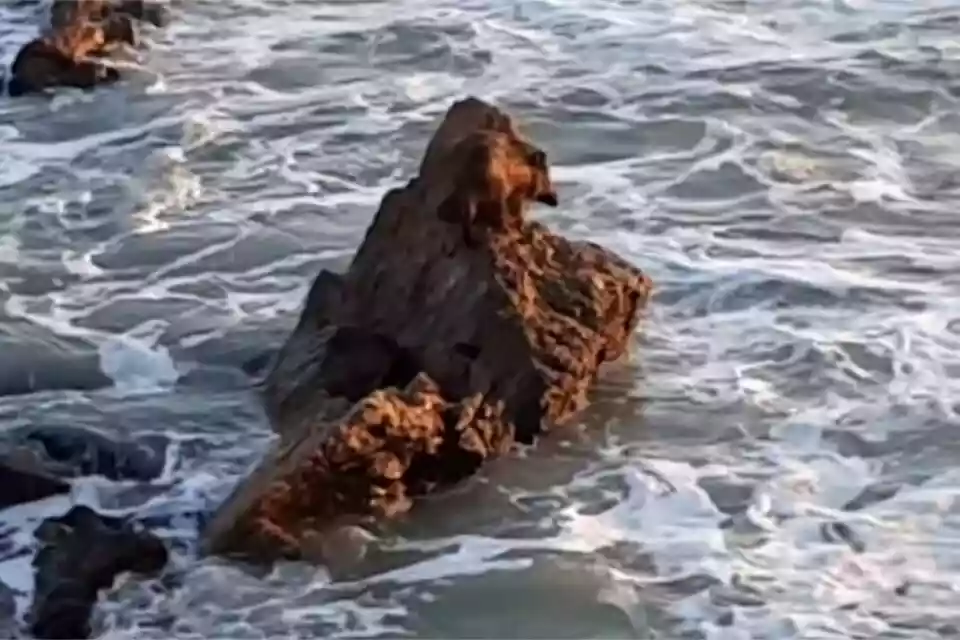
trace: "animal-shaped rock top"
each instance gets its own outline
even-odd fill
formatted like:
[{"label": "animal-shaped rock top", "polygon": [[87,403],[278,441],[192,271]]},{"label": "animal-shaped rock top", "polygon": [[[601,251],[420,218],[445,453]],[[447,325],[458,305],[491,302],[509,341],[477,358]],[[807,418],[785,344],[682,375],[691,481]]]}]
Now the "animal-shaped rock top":
[{"label": "animal-shaped rock top", "polygon": [[546,152],[511,130],[480,129],[457,140],[442,156],[452,179],[445,181],[446,188],[437,207],[437,214],[443,221],[462,224],[465,242],[471,246],[476,245],[475,230],[480,226],[500,231],[519,228],[522,224],[526,203],[537,202],[553,207],[558,206],[558,196],[550,175]]}]

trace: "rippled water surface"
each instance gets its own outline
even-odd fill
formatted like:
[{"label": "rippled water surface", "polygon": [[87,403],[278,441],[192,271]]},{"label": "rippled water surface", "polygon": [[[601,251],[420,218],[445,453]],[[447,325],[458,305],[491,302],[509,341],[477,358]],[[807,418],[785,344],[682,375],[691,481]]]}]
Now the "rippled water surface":
[{"label": "rippled water surface", "polygon": [[[85,425],[119,433],[167,432],[179,441],[173,468],[151,487],[85,482],[73,498],[136,514],[184,514],[163,531],[178,549],[173,575],[154,583],[125,582],[99,607],[97,626],[111,637],[447,637],[936,638],[960,636],[960,349],[960,3],[956,0],[519,0],[220,0],[177,3],[172,27],[154,34],[142,69],[121,86],[89,94],[61,91],[55,99],[0,99],[0,391],[46,390],[0,398],[2,424]],[[193,556],[198,513],[214,505],[269,445],[268,428],[239,365],[283,339],[315,272],[349,260],[386,189],[410,178],[440,113],[466,92],[496,101],[518,117],[553,158],[564,207],[537,213],[557,231],[605,243],[651,274],[658,289],[631,361],[611,370],[584,422],[558,432],[521,460],[503,460],[452,494],[431,500],[382,534],[379,552],[352,574],[332,580],[324,570],[284,564],[265,577]],[[0,53],[6,62],[36,27],[37,16],[12,2],[0,11]],[[5,567],[2,579],[29,590],[22,562]],[[65,506],[34,505],[16,517],[35,519]]]}]

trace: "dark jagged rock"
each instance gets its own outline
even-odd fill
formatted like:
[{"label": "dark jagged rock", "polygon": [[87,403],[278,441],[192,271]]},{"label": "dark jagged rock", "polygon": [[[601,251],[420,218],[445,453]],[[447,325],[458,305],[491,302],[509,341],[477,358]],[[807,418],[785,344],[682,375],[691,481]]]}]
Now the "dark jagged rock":
[{"label": "dark jagged rock", "polygon": [[36,593],[29,617],[30,628],[35,637],[48,639],[87,638],[91,633],[90,616],[100,591],[111,587],[116,577],[127,571],[147,576],[160,572],[167,562],[168,554],[165,546],[155,535],[135,529],[124,520],[102,516],[85,506],[75,506],[62,517],[46,519],[34,533],[41,546],[34,560]]},{"label": "dark jagged rock", "polygon": [[275,353],[271,351],[262,351],[244,361],[241,365],[241,369],[246,375],[254,378],[259,376],[264,373],[271,363]]},{"label": "dark jagged rock", "polygon": [[70,490],[69,484],[50,471],[50,470],[37,455],[27,449],[15,449],[4,454],[0,459],[0,509],[31,502],[60,494],[66,493]]},{"label": "dark jagged rock", "polygon": [[159,434],[152,434],[136,439],[115,439],[91,430],[72,427],[44,427],[27,429],[18,435],[20,440],[26,444],[39,446],[48,459],[58,464],[59,468],[69,470],[69,476],[83,476],[100,475],[112,480],[133,480],[145,482],[158,478],[165,467],[169,439]]},{"label": "dark jagged rock", "polygon": [[469,477],[484,460],[507,451],[516,440],[528,444],[549,428],[571,418],[587,404],[587,393],[603,364],[623,356],[652,288],[650,280],[633,266],[594,243],[569,241],[524,218],[525,207],[534,200],[556,204],[544,152],[524,139],[508,115],[473,97],[452,106],[427,150],[418,178],[387,193],[346,274],[320,273],[309,292],[298,324],[276,358],[262,386],[265,403],[281,442],[221,506],[206,529],[204,545],[209,552],[269,557],[309,557],[306,540],[351,518],[391,517],[408,509],[414,497]]},{"label": "dark jagged rock", "polygon": [[16,604],[13,590],[0,580],[0,638],[10,639],[18,637],[16,615]]},{"label": "dark jagged rock", "polygon": [[100,475],[115,481],[122,480],[150,481],[160,476],[165,466],[169,440],[161,435],[150,435],[134,440],[114,439],[91,430],[68,427],[61,428],[40,427],[25,429],[9,434],[4,453],[0,457],[0,509],[31,502],[70,492],[68,479],[81,476]]}]

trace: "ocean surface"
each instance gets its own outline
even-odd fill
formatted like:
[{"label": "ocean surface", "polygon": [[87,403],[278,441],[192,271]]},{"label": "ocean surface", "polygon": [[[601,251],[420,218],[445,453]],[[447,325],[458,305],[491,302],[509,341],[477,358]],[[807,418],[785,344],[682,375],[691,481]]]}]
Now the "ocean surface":
[{"label": "ocean surface", "polygon": [[[81,426],[125,437],[162,433],[174,440],[163,476],[149,485],[85,478],[72,495],[0,514],[7,535],[27,546],[37,519],[65,511],[70,501],[165,522],[158,531],[175,547],[174,565],[162,580],[119,583],[96,610],[95,627],[105,638],[476,638],[932,639],[960,637],[960,56],[960,0],[183,0],[167,30],[152,32],[140,68],[122,85],[86,94],[65,89],[52,98],[0,99],[0,427]],[[558,232],[606,244],[652,275],[658,289],[628,361],[611,368],[584,418],[384,529],[370,558],[346,579],[303,564],[282,564],[263,576],[196,555],[197,526],[270,445],[268,425],[241,365],[282,342],[318,269],[345,267],[387,189],[411,178],[437,120],[451,102],[470,93],[495,102],[515,116],[552,159],[563,206],[535,214]],[[6,64],[40,22],[26,1],[0,6],[0,59]],[[27,555],[0,565],[0,579],[17,589],[21,612],[33,588]]]}]

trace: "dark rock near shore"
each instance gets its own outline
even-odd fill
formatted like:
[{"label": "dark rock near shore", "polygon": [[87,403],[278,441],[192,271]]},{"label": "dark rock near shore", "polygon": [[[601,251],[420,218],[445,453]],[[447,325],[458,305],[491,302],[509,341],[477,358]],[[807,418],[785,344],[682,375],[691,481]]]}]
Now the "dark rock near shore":
[{"label": "dark rock near shore", "polygon": [[165,467],[169,439],[159,434],[153,434],[135,439],[123,439],[113,438],[89,429],[70,427],[29,428],[18,435],[22,443],[38,446],[47,459],[55,463],[62,473],[66,471],[71,476],[83,476],[100,475],[112,480],[132,480],[146,482],[159,477]]},{"label": "dark rock near shore", "polygon": [[156,479],[164,470],[169,442],[167,438],[158,434],[135,439],[115,439],[91,430],[71,427],[27,428],[11,434],[4,446],[5,451],[0,457],[0,510],[70,492],[69,478],[99,475],[115,481],[131,480],[145,482]]},{"label": "dark rock near shore", "polygon": [[0,638],[9,639],[19,637],[16,616],[16,606],[14,590],[0,580]]},{"label": "dark rock near shore", "polygon": [[473,475],[483,461],[508,451],[516,441],[527,443],[581,411],[602,364],[623,356],[653,287],[648,277],[596,243],[568,241],[523,216],[530,200],[555,201],[544,152],[522,139],[510,116],[476,98],[454,103],[429,146],[418,178],[387,193],[346,274],[321,271],[308,294],[298,325],[276,357],[263,385],[264,402],[281,442],[221,506],[205,531],[205,548],[210,552],[270,558],[312,556],[305,547],[318,548],[316,536],[339,528],[344,520],[390,517],[407,511],[415,497]]},{"label": "dark rock near shore", "polygon": [[167,564],[168,552],[162,541],[152,534],[138,530],[125,520],[101,516],[86,506],[75,506],[63,516],[45,520],[34,533],[41,546],[34,560],[36,590],[29,618],[30,629],[35,637],[47,639],[88,638],[91,634],[90,617],[100,591],[111,587],[118,575],[128,571],[143,575],[157,574]]},{"label": "dark rock near shore", "polygon": [[6,508],[47,498],[55,495],[67,493],[70,488],[69,484],[55,474],[45,465],[43,460],[33,452],[25,449],[13,449],[0,457],[0,510]]}]

